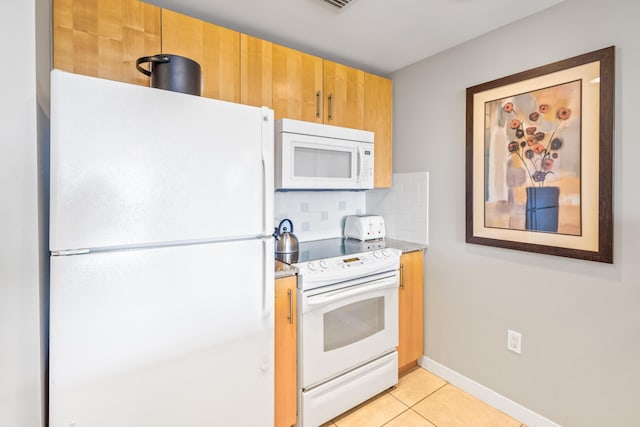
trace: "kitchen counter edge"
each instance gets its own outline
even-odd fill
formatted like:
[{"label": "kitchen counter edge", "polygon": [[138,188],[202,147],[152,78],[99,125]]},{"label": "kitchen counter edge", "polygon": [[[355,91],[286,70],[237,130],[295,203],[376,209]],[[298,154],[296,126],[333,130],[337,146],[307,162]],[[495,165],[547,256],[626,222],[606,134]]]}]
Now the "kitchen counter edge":
[{"label": "kitchen counter edge", "polygon": [[426,251],[428,246],[426,244],[414,242],[385,238],[385,248],[394,248],[400,250],[403,254],[416,251],[422,251],[420,250]]},{"label": "kitchen counter edge", "polygon": [[295,267],[278,260],[275,260],[275,271],[274,275],[275,279],[277,279],[296,275],[298,273],[298,269]]}]

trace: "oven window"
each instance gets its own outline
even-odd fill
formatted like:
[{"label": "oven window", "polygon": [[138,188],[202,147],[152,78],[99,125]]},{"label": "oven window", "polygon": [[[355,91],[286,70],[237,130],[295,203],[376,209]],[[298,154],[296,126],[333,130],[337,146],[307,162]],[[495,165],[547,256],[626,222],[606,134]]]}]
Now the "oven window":
[{"label": "oven window", "polygon": [[324,340],[324,351],[326,352],[350,345],[375,334],[383,330],[385,325],[384,308],[384,296],[381,296],[360,301],[341,307],[329,312],[325,313],[323,318]]},{"label": "oven window", "polygon": [[320,149],[301,147],[294,147],[294,177],[301,177],[328,178],[352,178],[352,153],[347,151]]}]

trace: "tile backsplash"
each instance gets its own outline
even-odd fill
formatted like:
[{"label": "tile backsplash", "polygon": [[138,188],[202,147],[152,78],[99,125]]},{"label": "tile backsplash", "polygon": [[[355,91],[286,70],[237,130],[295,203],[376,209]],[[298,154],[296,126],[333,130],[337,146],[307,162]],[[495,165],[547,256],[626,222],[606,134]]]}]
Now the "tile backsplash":
[{"label": "tile backsplash", "polygon": [[415,173],[393,173],[392,178],[392,187],[388,189],[375,189],[367,192],[366,207],[367,214],[378,215],[384,217],[387,237],[395,239],[428,244],[428,219],[429,197],[429,172],[417,172]]},{"label": "tile backsplash", "polygon": [[344,218],[349,215],[360,215],[366,213],[366,192],[362,191],[289,191],[289,192],[275,192],[275,227],[279,224],[282,219],[288,218],[293,222],[294,228],[293,232],[300,241],[306,241],[338,237],[342,237],[343,231]]},{"label": "tile backsplash", "polygon": [[345,217],[349,215],[361,215],[365,214],[380,215],[385,219],[387,237],[407,241],[428,244],[428,196],[429,176],[428,172],[392,174],[392,188],[361,191],[292,191],[275,193],[275,227],[285,218],[289,218],[293,223],[293,232],[300,241],[306,241],[338,237],[342,237]]}]

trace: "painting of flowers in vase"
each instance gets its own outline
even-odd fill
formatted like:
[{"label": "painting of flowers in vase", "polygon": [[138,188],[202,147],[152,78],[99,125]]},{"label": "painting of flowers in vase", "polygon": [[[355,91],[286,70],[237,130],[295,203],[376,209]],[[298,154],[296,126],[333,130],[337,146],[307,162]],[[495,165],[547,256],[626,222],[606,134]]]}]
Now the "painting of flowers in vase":
[{"label": "painting of flowers in vase", "polygon": [[499,99],[487,101],[484,105],[485,121],[484,130],[484,174],[484,214],[485,227],[580,236],[582,232],[581,213],[581,82],[576,80]]}]

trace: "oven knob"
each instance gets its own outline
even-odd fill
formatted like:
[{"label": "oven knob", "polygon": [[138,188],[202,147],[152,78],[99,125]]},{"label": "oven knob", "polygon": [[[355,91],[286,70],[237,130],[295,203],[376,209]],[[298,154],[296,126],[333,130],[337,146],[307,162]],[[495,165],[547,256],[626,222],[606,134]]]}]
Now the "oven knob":
[{"label": "oven knob", "polygon": [[383,256],[388,257],[390,255],[388,250],[387,249],[383,249],[382,251],[382,255],[385,255]]},{"label": "oven knob", "polygon": [[316,265],[312,262],[309,262],[307,265],[309,270],[311,271],[315,271],[317,269]]},{"label": "oven knob", "polygon": [[328,267],[327,263],[323,260],[324,261],[320,261],[319,264],[321,268],[326,269]]},{"label": "oven knob", "polygon": [[374,251],[373,253],[374,257],[379,258],[383,255],[379,252],[381,251]]}]

